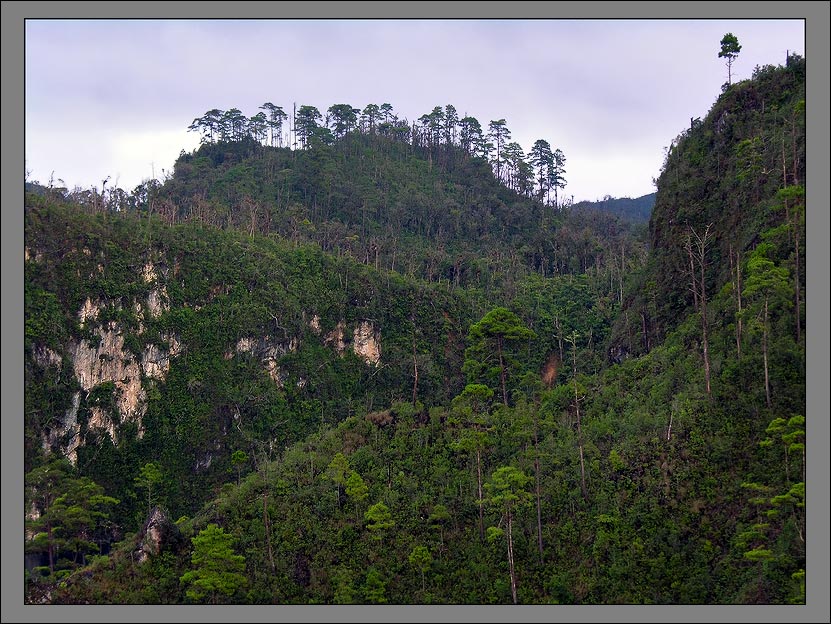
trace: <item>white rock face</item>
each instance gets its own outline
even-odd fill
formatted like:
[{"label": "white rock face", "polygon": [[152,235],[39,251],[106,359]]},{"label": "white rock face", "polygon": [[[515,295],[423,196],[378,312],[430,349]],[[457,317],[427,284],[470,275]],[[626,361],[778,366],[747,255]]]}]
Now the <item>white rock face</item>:
[{"label": "white rock face", "polygon": [[279,387],[283,387],[288,376],[286,372],[282,370],[278,364],[278,359],[287,353],[296,351],[299,347],[300,343],[298,339],[292,337],[287,344],[278,341],[270,336],[260,338],[250,337],[244,337],[239,340],[233,350],[224,354],[225,359],[230,359],[238,354],[249,354],[260,359],[271,378]]},{"label": "white rock face", "polygon": [[320,323],[321,319],[319,315],[315,314],[309,322],[309,326],[313,333],[320,335],[322,330]]},{"label": "white rock face", "polygon": [[43,368],[56,367],[60,368],[62,360],[60,355],[48,347],[38,345],[33,348],[33,358],[38,365]]},{"label": "white rock face", "polygon": [[353,332],[353,351],[366,362],[378,366],[381,355],[380,331],[376,329],[370,321],[361,321],[355,328]]},{"label": "white rock face", "polygon": [[[352,351],[369,364],[378,365],[381,357],[381,339],[380,332],[371,321],[365,320],[359,322],[353,330],[351,344]],[[334,347],[337,353],[341,355],[345,352],[348,346],[345,321],[340,321],[335,328],[324,337],[324,344]]]},{"label": "white rock face", "polygon": [[43,432],[42,437],[42,445],[45,451],[50,451],[53,446],[58,446],[62,438],[68,434],[71,434],[66,444],[61,446],[61,452],[74,466],[77,461],[77,449],[80,444],[80,425],[77,419],[77,414],[79,409],[81,393],[77,391],[73,396],[72,402],[70,407],[66,412],[59,426],[50,430],[49,432]]},{"label": "white rock face", "polygon": [[147,308],[151,318],[158,318],[162,312],[167,311],[169,308],[168,297],[165,288],[163,287],[160,289],[154,289],[148,294],[147,303]]},{"label": "white rock face", "polygon": [[110,416],[103,408],[97,407],[90,407],[90,414],[87,426],[88,430],[98,430],[105,431],[114,442],[116,441],[116,437],[115,424]]},{"label": "white rock face", "polygon": [[24,247],[24,261],[29,262],[27,261],[32,261],[38,263],[42,261],[43,255],[39,250],[35,250],[33,254],[28,247]]},{"label": "white rock face", "polygon": [[89,319],[96,320],[103,305],[100,301],[93,302],[88,296],[78,314],[78,317],[82,328]]},{"label": "white rock face", "polygon": [[345,330],[346,326],[344,321],[340,321],[335,328],[324,337],[324,344],[331,346],[333,346],[338,354],[342,354],[346,350],[345,335]]},{"label": "white rock face", "polygon": [[[147,394],[142,385],[142,376],[150,380],[164,381],[170,369],[170,358],[177,356],[183,350],[179,338],[171,332],[161,336],[169,348],[154,344],[146,345],[139,360],[125,347],[121,328],[116,322],[111,321],[93,329],[99,343],[95,346],[87,340],[70,341],[66,349],[66,356],[71,360],[75,376],[86,395],[104,382],[113,382],[116,412],[112,413],[98,406],[90,406],[86,430],[100,430],[117,442],[118,424],[126,422],[136,422],[140,439],[144,433],[142,418],[146,411]],[[76,393],[63,418],[41,438],[45,450],[59,446],[64,455],[74,464],[77,460],[77,448],[82,443],[81,427],[77,418],[82,393]],[[153,286],[145,302],[133,301],[132,308],[138,321],[138,334],[144,331],[143,320],[157,317],[169,308],[169,298],[156,266],[149,260],[140,271],[140,277],[145,283]],[[87,297],[77,315],[81,327],[98,320],[107,303]],[[45,346],[36,346],[33,352],[33,360],[42,367],[61,367],[62,359],[58,353]],[[112,302],[108,305],[121,307],[121,302]],[[70,434],[69,441],[62,444],[63,439]]]},{"label": "white rock face", "polygon": [[139,535],[139,546],[136,552],[136,560],[141,564],[148,560],[150,556],[158,555],[164,547],[167,541],[175,538],[180,535],[178,527],[171,520],[157,505],[151,511]]},{"label": "white rock face", "polygon": [[142,369],[146,377],[159,380],[164,380],[170,368],[170,362],[169,355],[156,345],[151,344],[146,346],[142,355]]},{"label": "white rock face", "polygon": [[[84,390],[88,392],[102,383],[110,381],[114,383],[117,391],[116,404],[120,413],[125,420],[140,420],[146,409],[146,394],[141,385],[141,368],[130,353],[124,351],[124,339],[118,330],[115,322],[110,322],[106,329],[98,328],[94,331],[100,338],[100,343],[96,348],[85,340],[70,343],[69,349],[76,377]],[[141,425],[138,430],[143,433]]]},{"label": "white rock face", "polygon": [[148,261],[143,268],[141,275],[145,283],[150,284],[156,284],[156,288],[149,292],[146,303],[148,312],[151,318],[158,318],[162,312],[169,310],[169,297],[164,284],[160,282],[159,275],[154,264]]}]

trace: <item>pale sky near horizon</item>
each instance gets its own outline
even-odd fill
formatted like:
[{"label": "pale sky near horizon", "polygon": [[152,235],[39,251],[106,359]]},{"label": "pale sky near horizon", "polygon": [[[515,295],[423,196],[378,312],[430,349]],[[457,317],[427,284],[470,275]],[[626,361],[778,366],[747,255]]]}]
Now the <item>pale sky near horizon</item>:
[{"label": "pale sky near horizon", "polygon": [[804,20],[708,20],[27,20],[25,27],[26,168],[32,181],[63,180],[67,187],[100,187],[103,179],[130,191],[143,180],[169,172],[181,150],[190,151],[198,146],[198,136],[186,127],[211,108],[238,108],[250,118],[268,100],[290,112],[293,105],[314,105],[324,113],[332,104],[347,103],[357,108],[389,102],[399,117],[412,121],[436,107],[452,103],[461,115],[473,115],[486,129],[489,121],[504,118],[513,138],[527,152],[540,137],[565,153],[567,186],[564,195],[577,201],[613,197],[637,197],[654,191],[666,147],[696,117],[705,117],[727,80],[727,66],[718,56],[722,35],[732,31],[743,47],[733,66],[733,81],[749,78],[757,65],[783,65],[788,51],[805,56]]}]

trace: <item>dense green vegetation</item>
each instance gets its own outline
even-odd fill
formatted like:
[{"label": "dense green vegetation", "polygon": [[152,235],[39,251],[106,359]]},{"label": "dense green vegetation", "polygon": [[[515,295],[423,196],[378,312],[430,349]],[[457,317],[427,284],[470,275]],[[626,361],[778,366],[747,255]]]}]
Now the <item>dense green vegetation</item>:
[{"label": "dense green vegetation", "polygon": [[634,223],[643,223],[648,222],[655,202],[655,193],[651,193],[634,199],[626,197],[622,198],[613,198],[607,195],[603,199],[592,202],[586,201],[582,201],[574,204],[574,208],[581,209],[591,209],[607,211],[619,217],[622,221],[626,221]]},{"label": "dense green vegetation", "polygon": [[[706,118],[682,134],[667,156],[650,221],[648,256],[636,230],[608,212],[553,206],[509,187],[502,170],[454,145],[417,145],[378,133],[344,129],[294,151],[241,136],[209,141],[181,159],[164,185],[145,185],[122,205],[45,188],[26,196],[26,445],[28,550],[49,560],[27,571],[28,600],[69,603],[802,603],[805,574],[804,61],[792,56],[786,68],[758,68],[753,80],[729,85]],[[170,356],[164,377],[141,372],[147,408],[140,420],[116,417],[125,393],[118,378],[85,389],[76,372],[80,346],[110,343],[123,338],[119,359],[139,361],[158,350]],[[52,461],[71,440],[66,424],[74,401],[81,442],[75,464]],[[145,557],[150,521],[164,515],[166,538]],[[355,347],[369,335],[379,337],[380,360]],[[95,425],[113,414],[116,441]],[[86,313],[88,300],[100,303],[96,317]]]}]

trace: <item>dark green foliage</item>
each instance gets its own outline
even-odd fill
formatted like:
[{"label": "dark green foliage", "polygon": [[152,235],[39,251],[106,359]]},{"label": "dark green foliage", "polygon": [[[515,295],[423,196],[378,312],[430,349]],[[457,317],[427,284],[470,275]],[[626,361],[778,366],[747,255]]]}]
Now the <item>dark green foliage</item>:
[{"label": "dark green foliage", "polygon": [[617,198],[606,196],[601,200],[593,201],[584,201],[574,204],[574,209],[583,210],[599,210],[609,212],[619,217],[622,221],[634,223],[644,223],[648,222],[655,202],[655,193],[651,193],[634,199],[629,197]]},{"label": "dark green foliage", "polygon": [[63,577],[71,570],[85,564],[88,555],[99,552],[104,543],[109,544],[112,538],[109,509],[119,503],[118,499],[105,495],[103,488],[87,477],[79,477],[67,460],[55,458],[26,474],[26,530],[31,536],[25,549],[30,553],[44,553],[46,559],[43,573]]},{"label": "dark green foliage", "polygon": [[737,57],[742,47],[739,43],[737,37],[731,33],[727,33],[722,39],[720,43],[721,47],[718,57],[721,58],[725,58],[728,68],[728,84],[732,83],[731,76],[731,72],[732,64]]},{"label": "dark green foliage", "polygon": [[471,326],[468,337],[469,346],[466,350],[464,369],[471,383],[486,381],[492,388],[500,388],[504,405],[508,406],[508,377],[513,382],[517,371],[523,367],[516,355],[524,343],[529,344],[537,335],[526,327],[517,315],[504,307],[497,307],[490,311],[478,322]]},{"label": "dark green foliage", "polygon": [[[779,190],[805,181],[805,133],[804,118],[805,92],[804,59],[793,57],[787,67],[769,68],[754,79],[737,83],[721,95],[705,118],[680,134],[669,147],[660,177],[650,224],[651,255],[643,271],[633,276],[626,294],[622,315],[618,317],[613,336],[614,348],[641,354],[661,341],[693,307],[683,243],[690,227],[702,232],[707,224],[713,223],[711,234],[714,241],[706,274],[706,292],[713,293],[731,280],[730,253],[738,254],[743,265],[749,253],[760,241],[760,234],[783,222],[784,200]],[[795,267],[794,240],[778,249],[778,257]],[[805,226],[798,226],[795,242],[800,258],[804,260],[804,238],[797,235]],[[806,287],[802,270],[799,276],[801,290]],[[799,205],[798,201],[788,199],[788,205]],[[798,211],[791,221],[800,219]]]}]

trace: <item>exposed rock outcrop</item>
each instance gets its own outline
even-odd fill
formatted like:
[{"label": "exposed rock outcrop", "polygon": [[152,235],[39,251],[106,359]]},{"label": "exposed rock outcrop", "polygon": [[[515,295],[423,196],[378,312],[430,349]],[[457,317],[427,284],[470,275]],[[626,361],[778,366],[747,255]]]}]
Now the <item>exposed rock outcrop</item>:
[{"label": "exposed rock outcrop", "polygon": [[270,336],[260,338],[250,337],[243,337],[238,341],[233,350],[225,353],[225,359],[230,359],[238,354],[249,354],[259,359],[265,367],[273,381],[282,387],[288,376],[286,372],[282,370],[278,364],[279,358],[288,353],[297,351],[300,344],[298,339],[292,337],[287,341],[280,341]]},{"label": "exposed rock outcrop", "polygon": [[88,297],[83,304],[81,309],[78,314],[79,323],[83,328],[88,320],[97,320],[98,316],[103,305],[99,300],[94,302]]},{"label": "exposed rock outcrop", "polygon": [[62,358],[58,353],[46,346],[36,345],[33,350],[33,360],[42,368],[56,367],[60,368],[62,362]]},{"label": "exposed rock outcrop", "polygon": [[24,262],[32,261],[38,263],[42,261],[44,255],[39,251],[35,249],[33,253],[28,247],[24,247]]},{"label": "exposed rock outcrop", "polygon": [[[77,391],[73,396],[71,405],[65,413],[63,419],[59,421],[59,426],[53,428],[42,433],[42,443],[44,450],[48,452],[54,447],[60,447],[62,453],[74,465],[77,461],[77,449],[80,444],[80,425],[77,418],[80,405],[81,393]],[[66,439],[65,443],[61,442]]]},{"label": "exposed rock outcrop", "polygon": [[320,335],[322,331],[320,322],[321,320],[320,315],[314,314],[309,322],[309,326],[313,333],[317,335]]},{"label": "exposed rock outcrop", "polygon": [[336,327],[324,337],[324,344],[333,347],[338,354],[342,354],[346,350],[345,333],[346,326],[344,321],[339,321]]},{"label": "exposed rock outcrop", "polygon": [[143,435],[143,428],[141,424],[141,418],[146,410],[146,394],[141,383],[141,368],[132,355],[124,350],[124,339],[119,331],[115,322],[110,322],[106,328],[97,328],[94,333],[100,338],[98,346],[94,346],[85,340],[76,343],[71,341],[68,349],[71,356],[76,377],[84,391],[88,392],[98,385],[108,381],[113,382],[116,388],[116,406],[123,419],[139,421],[139,436]]},{"label": "exposed rock outcrop", "polygon": [[381,355],[380,332],[370,321],[363,320],[355,328],[353,332],[353,352],[368,363],[378,366]]},{"label": "exposed rock outcrop", "polygon": [[146,302],[148,312],[151,318],[158,318],[162,312],[169,310],[169,297],[164,284],[160,281],[158,272],[155,266],[152,262],[148,261],[143,268],[142,273],[142,278],[146,284],[153,284],[156,286],[148,295]]},{"label": "exposed rock outcrop", "polygon": [[157,555],[167,548],[176,547],[182,542],[182,535],[180,530],[163,509],[157,506],[152,509],[137,538],[136,560],[140,563],[144,563],[149,557]]},{"label": "exposed rock outcrop", "polygon": [[[353,330],[351,340],[352,351],[366,362],[377,366],[380,362],[381,352],[380,332],[370,320],[361,320]],[[335,328],[324,337],[324,344],[331,346],[341,355],[345,352],[349,345],[346,332],[346,325],[345,321],[340,321]]]}]

